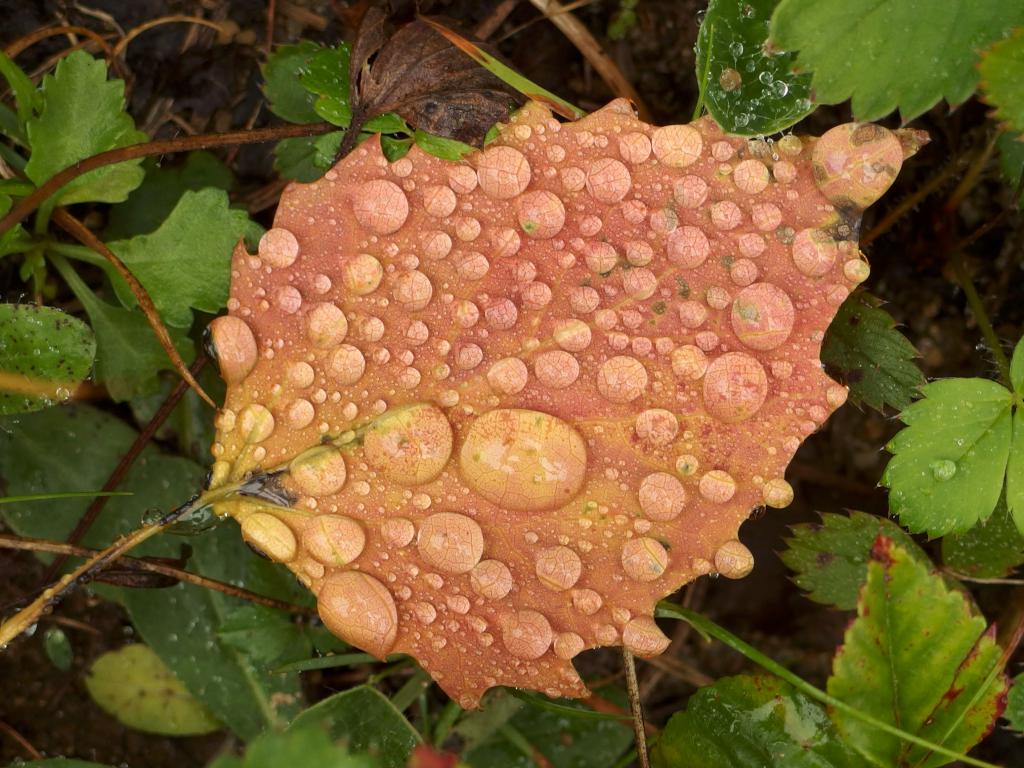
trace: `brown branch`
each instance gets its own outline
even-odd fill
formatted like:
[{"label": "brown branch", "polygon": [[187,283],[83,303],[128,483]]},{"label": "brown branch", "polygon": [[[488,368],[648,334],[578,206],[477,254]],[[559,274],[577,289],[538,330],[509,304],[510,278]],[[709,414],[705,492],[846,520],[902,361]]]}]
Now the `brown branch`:
[{"label": "brown branch", "polygon": [[115,68],[119,74],[123,74],[116,62],[113,50],[105,38],[93,30],[85,27],[77,26],[57,26],[38,29],[16,40],[5,47],[3,52],[12,60],[25,50],[40,41],[49,37],[68,34],[80,34],[86,36],[103,50],[109,65]]},{"label": "brown branch", "polygon": [[4,733],[12,740],[17,743],[22,747],[32,760],[39,760],[43,759],[43,755],[23,736],[11,726],[0,719],[0,733]]},{"label": "brown branch", "polygon": [[337,126],[322,122],[309,124],[279,126],[248,131],[235,131],[151,141],[110,150],[86,158],[75,163],[56,174],[32,193],[23,199],[5,216],[0,221],[0,235],[19,223],[62,187],[76,178],[97,168],[150,156],[238,145],[270,142],[288,138],[314,136],[338,130]]},{"label": "brown branch", "polygon": [[[260,605],[298,615],[315,615],[315,609],[298,606],[261,595],[225,582],[198,575],[185,570],[143,558],[125,557],[120,562],[131,569],[165,576]],[[0,534],[0,548],[36,552],[56,553],[66,560],[69,556],[86,558],[96,554],[97,550],[48,540],[25,538]]]},{"label": "brown branch", "polygon": [[113,50],[115,56],[120,56],[132,41],[141,34],[155,27],[170,23],[187,23],[207,27],[221,33],[223,28],[221,24],[199,17],[184,15],[169,15],[150,20],[139,25],[130,30],[118,41]]},{"label": "brown branch", "polygon": [[650,768],[647,746],[647,739],[642,704],[637,677],[635,662],[633,654],[623,646],[622,652],[627,683],[627,689],[632,717],[639,768]]},{"label": "brown branch", "polygon": [[[102,487],[103,493],[116,490],[143,449],[166,420],[186,391],[186,381],[179,380],[172,391],[163,401],[157,411],[136,437],[135,441],[124,454]],[[89,530],[111,496],[97,496],[91,503],[66,539],[66,543],[73,546],[78,544]],[[51,582],[69,557],[62,554],[57,557],[47,568],[41,580],[43,584]],[[197,376],[207,361],[206,356],[201,353],[189,371]]]},{"label": "brown branch", "polygon": [[191,373],[174,345],[169,333],[147,291],[116,254],[91,231],[64,209],[59,207],[54,210],[52,218],[55,223],[82,243],[104,257],[127,283],[161,346],[167,354],[177,372],[205,402],[216,409],[216,404],[205,392]]}]

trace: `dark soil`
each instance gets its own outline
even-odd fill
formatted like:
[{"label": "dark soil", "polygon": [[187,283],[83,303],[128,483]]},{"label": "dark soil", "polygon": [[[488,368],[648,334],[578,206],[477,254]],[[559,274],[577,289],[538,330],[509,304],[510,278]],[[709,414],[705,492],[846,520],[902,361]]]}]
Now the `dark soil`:
[{"label": "dark soil", "polygon": [[[126,60],[132,112],[143,129],[160,137],[272,123],[258,88],[258,67],[266,52],[266,0],[91,0],[78,4],[39,0],[0,0],[0,44],[5,45],[48,24],[78,24],[111,34],[111,19],[127,30],[147,20],[178,13],[234,22],[239,29],[232,39],[219,40],[213,31],[188,24],[167,24],[145,32],[128,47]],[[759,564],[751,577],[740,581],[706,580],[689,588],[691,603],[814,683],[823,684],[850,615],[818,606],[800,595],[777,556],[789,525],[815,519],[815,512],[854,508],[886,515],[886,495],[876,487],[887,455],[880,449],[899,426],[893,418],[847,406],[801,449],[788,474],[796,489],[796,503],[747,523],[741,532]],[[942,208],[959,177],[959,173],[865,249],[873,265],[868,288],[889,302],[888,308],[920,351],[927,376],[990,374],[994,365],[979,345],[980,335],[946,264],[948,243],[1001,216],[1000,222],[968,249],[969,268],[1003,339],[1017,339],[1024,317],[1024,281],[1019,277],[1024,228],[994,161],[954,215]],[[31,755],[2,725],[6,725],[43,754],[154,768],[204,765],[218,750],[232,747],[229,737],[165,738],[130,731],[95,707],[84,690],[82,675],[97,655],[131,641],[131,629],[121,609],[78,591],[30,637],[19,640],[0,657],[0,762]],[[693,45],[697,29],[698,0],[643,0],[637,25],[622,42],[609,41],[604,33],[618,2],[598,0],[576,11],[635,85],[657,122],[687,122],[696,98]],[[510,63],[532,79],[587,109],[602,105],[611,95],[573,45],[527,2],[522,0],[492,36]],[[914,123],[929,132],[933,141],[906,166],[885,202],[868,212],[863,231],[947,164],[958,162],[983,146],[991,136],[984,106],[971,102],[952,112],[943,103]],[[273,42],[290,42],[302,37],[327,42],[351,36],[352,11],[340,0],[278,0]],[[272,169],[269,146],[253,146],[226,153],[242,184],[237,198],[268,225],[280,185]],[[680,626],[673,650],[677,657],[712,678],[750,670],[749,663],[720,644],[706,644]],[[649,720],[661,725],[695,687],[652,666],[640,666]],[[30,555],[4,553],[0,555],[0,609],[36,589],[42,568]],[[421,4],[473,27],[492,13],[499,1],[454,0]],[[76,653],[70,673],[61,672],[47,659],[40,637],[55,622],[70,636]],[[50,37],[17,57],[20,64],[34,74],[70,45],[67,37]],[[980,586],[974,592],[991,619],[1006,621],[1012,587]],[[990,760],[1024,762],[1019,743],[1005,732],[992,737],[981,752]],[[843,108],[817,110],[800,128],[814,134],[850,117]],[[583,664],[596,675],[618,672],[617,653],[590,653]],[[309,681],[313,697],[352,682],[316,676]]]}]

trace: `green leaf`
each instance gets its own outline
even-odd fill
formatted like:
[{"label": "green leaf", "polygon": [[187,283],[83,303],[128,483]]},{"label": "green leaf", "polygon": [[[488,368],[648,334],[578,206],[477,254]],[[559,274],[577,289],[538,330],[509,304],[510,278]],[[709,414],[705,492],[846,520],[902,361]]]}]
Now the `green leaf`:
[{"label": "green leaf", "polygon": [[335,745],[324,731],[312,727],[279,732],[270,732],[262,734],[248,745],[244,757],[223,756],[210,763],[209,768],[285,768],[289,767],[328,768],[376,768],[379,764],[367,756],[351,756],[343,746]]},{"label": "green leaf", "polygon": [[784,681],[769,675],[745,676],[720,678],[712,685],[701,688],[688,701],[686,710],[672,715],[652,752],[652,765],[656,768],[761,768],[765,766],[785,766],[789,768],[853,768],[860,765],[859,759],[843,744],[824,709]]},{"label": "green leaf", "polygon": [[223,726],[208,709],[193,697],[154,652],[145,644],[134,644],[102,654],[94,663],[85,681],[86,688],[94,701],[105,711],[130,728],[150,733],[175,736],[198,735],[220,730]]},{"label": "green leaf", "polygon": [[742,135],[764,135],[778,132],[794,124],[812,111],[814,106],[810,98],[810,76],[794,74],[792,70],[794,55],[770,53],[765,50],[771,15],[778,0],[710,0],[697,37],[695,67],[698,77],[705,78],[704,107],[725,131]]},{"label": "green leaf", "polygon": [[57,669],[66,672],[71,669],[74,656],[70,640],[60,627],[51,627],[43,634],[43,643],[47,656]]},{"label": "green leaf", "polygon": [[1018,566],[1024,562],[1024,538],[1018,530],[1008,510],[1005,498],[1001,497],[993,513],[985,523],[976,526],[966,533],[947,536],[942,539],[942,556],[944,564],[958,573],[973,578],[1000,578],[1008,575]]},{"label": "green leaf", "polygon": [[[599,714],[574,701],[558,702],[559,711],[539,707],[535,703],[543,698],[523,699],[511,691],[494,691],[485,702],[486,709],[480,713],[467,713],[455,729],[458,734],[471,737],[463,755],[463,761],[472,768],[505,768],[535,766],[534,755],[541,755],[552,768],[613,768],[632,745],[632,731],[627,721],[607,717],[593,718],[588,715]],[[622,692],[615,689],[604,689],[597,693],[621,705],[629,707]],[[513,701],[520,705],[513,707]]]},{"label": "green leaf", "polygon": [[997,140],[997,146],[999,151],[1001,171],[1005,179],[1018,196],[1018,207],[1024,205],[1024,189],[1021,185],[1022,175],[1024,175],[1024,134],[1018,134],[1003,132]]},{"label": "green leaf", "polygon": [[1024,23],[1024,4],[999,0],[781,0],[772,18],[771,39],[777,49],[798,52],[797,63],[799,70],[812,73],[812,90],[818,103],[837,104],[851,97],[854,116],[859,120],[876,120],[898,108],[904,123],[921,114],[943,98],[955,106],[970,98],[977,84],[977,51],[1005,36],[1011,28]]},{"label": "green leaf", "polygon": [[1015,678],[1007,696],[1007,704],[1003,716],[1007,721],[1010,728],[1020,732],[1024,732],[1024,672]]},{"label": "green leaf", "polygon": [[349,66],[349,46],[342,42],[337,48],[325,48],[315,53],[309,60],[304,72],[300,76],[301,86],[318,96],[312,107],[317,115],[329,122],[342,127],[347,127],[351,121],[348,74]]},{"label": "green leaf", "polygon": [[12,138],[24,139],[24,127],[33,114],[39,109],[40,95],[27,75],[7,55],[0,51],[0,74],[7,82],[14,95],[17,112],[18,135]]},{"label": "green leaf", "polygon": [[186,191],[198,191],[208,187],[230,191],[235,185],[234,174],[214,154],[203,151],[187,153],[183,164],[168,167],[151,162],[146,163],[145,178],[141,185],[131,193],[126,201],[111,207],[104,235],[106,241],[125,239],[141,234],[153,232],[168,218]]},{"label": "green leaf", "polygon": [[1011,385],[1016,393],[1024,398],[1024,336],[1018,342],[1014,350],[1011,361],[1010,370]]},{"label": "green leaf", "polygon": [[792,526],[793,537],[786,539],[787,549],[780,554],[780,559],[796,574],[793,578],[797,585],[808,592],[811,600],[845,610],[856,608],[859,593],[866,580],[872,546],[879,535],[884,535],[905,549],[912,558],[926,566],[930,565],[930,560],[905,531],[889,519],[851,510],[849,516],[833,513],[822,513],[820,523],[805,523]]},{"label": "green leaf", "polygon": [[909,530],[936,536],[965,531],[990,516],[1002,491],[1011,441],[1011,393],[995,382],[984,379],[941,379],[922,388],[923,398],[907,408],[899,417],[907,426],[891,440],[886,449],[893,454],[882,477],[882,483],[890,489],[889,508]]},{"label": "green leaf", "polygon": [[1006,497],[1008,508],[1020,534],[1024,535],[1024,406],[1018,404],[1013,417],[1011,449],[1007,464]]},{"label": "green leaf", "polygon": [[[24,173],[38,185],[77,161],[104,151],[146,141],[146,135],[135,129],[134,121],[124,108],[124,82],[119,80],[108,81],[105,63],[77,50],[58,62],[55,73],[44,77],[41,89],[41,105],[37,115],[27,122],[27,133],[32,151]],[[144,175],[139,159],[95,169],[71,181],[51,198],[48,205],[88,201],[121,202],[141,183]]]},{"label": "green leaf", "polygon": [[457,140],[443,137],[416,130],[414,134],[414,143],[426,153],[446,160],[457,161],[461,159],[467,154],[475,151],[475,147]]},{"label": "green leaf", "polygon": [[[145,316],[138,310],[123,309],[100,300],[82,280],[67,262],[57,257],[53,262],[85,309],[96,336],[97,346],[95,369],[97,379],[105,385],[112,399],[120,402],[139,395],[155,391],[159,385],[157,372],[174,367],[157,340]],[[176,347],[187,364],[194,358],[194,347],[184,331],[171,328],[169,332]]]},{"label": "green leaf", "polygon": [[[32,246],[33,241],[20,223],[15,225],[0,235],[0,257],[29,250]],[[12,208],[12,201],[10,197],[4,194],[0,194],[0,216],[4,215]]]},{"label": "green leaf", "polygon": [[821,359],[849,388],[849,400],[855,404],[863,403],[881,412],[887,405],[901,410],[907,408],[927,381],[914,361],[919,356],[917,350],[896,327],[896,321],[880,307],[883,301],[865,291],[856,291],[844,301],[828,329],[822,346]]},{"label": "green leaf", "polygon": [[1017,30],[1007,38],[997,43],[982,54],[978,68],[981,78],[981,88],[986,102],[995,107],[994,117],[1004,121],[1015,131],[1024,131],[1024,28]]},{"label": "green leaf", "polygon": [[66,400],[90,372],[96,352],[96,340],[91,328],[82,321],[55,308],[34,305],[0,304],[0,371],[8,381],[0,380],[0,415],[41,409]]},{"label": "green leaf", "polygon": [[[192,324],[192,308],[213,314],[219,312],[227,302],[231,254],[244,233],[248,222],[247,213],[229,208],[227,194],[222,190],[207,188],[197,191],[186,190],[166,220],[151,234],[139,235],[127,240],[109,243],[110,248],[118,255],[146,289],[165,322],[170,326],[188,327]],[[119,278],[113,282],[122,304],[130,308],[135,305],[135,298],[125,282]]]},{"label": "green leaf", "polygon": [[321,120],[314,108],[317,96],[302,86],[301,76],[308,71],[313,56],[323,49],[318,44],[308,41],[303,41],[297,44],[280,46],[269,56],[267,61],[261,68],[264,81],[263,91],[271,111],[278,116],[290,122],[303,124],[317,122]]},{"label": "green leaf", "polygon": [[339,131],[315,137],[300,137],[283,139],[274,147],[274,168],[282,177],[304,183],[310,183],[319,179],[333,163],[345,132]]},{"label": "green leaf", "polygon": [[[211,465],[215,458],[210,451],[215,439],[214,411],[189,388],[156,433],[155,438],[176,446],[179,453],[203,465]],[[129,403],[137,425],[141,427],[148,423],[180,380],[162,376],[154,393],[133,398]],[[223,402],[226,385],[214,366],[205,366],[197,377],[200,384],[215,402]]]},{"label": "green leaf", "polygon": [[[989,732],[1002,711],[1006,682],[1002,672],[1001,652],[981,616],[974,615],[965,596],[948,589],[941,579],[885,537],[879,537],[869,565],[867,582],[858,605],[858,616],[845,633],[844,644],[836,654],[828,694],[882,721],[892,723],[917,736],[958,751],[967,751]],[[926,751],[834,708],[831,716],[843,738],[872,765],[887,768],[899,765],[933,768],[949,763],[949,759]]]},{"label": "green leaf", "polygon": [[301,627],[287,615],[275,610],[257,605],[244,605],[228,613],[218,631],[218,636],[223,643],[243,653],[260,669],[269,669],[307,658],[312,654],[312,643]]},{"label": "green leaf", "polygon": [[[169,589],[104,589],[104,594],[115,594],[124,604],[140,636],[198,699],[241,738],[249,739],[268,727],[281,726],[302,706],[298,676],[262,673],[242,654],[220,642],[217,633],[227,615],[244,603],[193,585],[180,584]],[[135,431],[107,413],[76,404],[3,419],[0,431],[0,475],[12,496],[72,488],[100,487],[136,437]],[[192,496],[202,485],[206,469],[183,458],[164,456],[151,446],[143,450],[121,485],[135,496],[112,498],[82,542],[89,547],[104,547],[117,537],[138,527],[147,508],[168,511]],[[256,556],[244,544],[234,523],[188,539],[193,555],[190,567],[206,576],[236,584],[265,595],[294,602],[299,587],[287,571]],[[64,540],[90,503],[87,497],[0,506],[2,518],[20,536]],[[143,543],[133,555],[180,556],[181,540],[165,535]]]},{"label": "green leaf", "polygon": [[58,757],[54,758],[17,763],[17,768],[113,768],[107,765],[86,761]]},{"label": "green leaf", "polygon": [[319,726],[323,727],[333,740],[343,742],[351,752],[367,752],[378,761],[382,768],[405,768],[413,748],[422,741],[420,735],[386,697],[370,686],[362,685],[333,695],[302,712],[289,726],[288,731]]}]

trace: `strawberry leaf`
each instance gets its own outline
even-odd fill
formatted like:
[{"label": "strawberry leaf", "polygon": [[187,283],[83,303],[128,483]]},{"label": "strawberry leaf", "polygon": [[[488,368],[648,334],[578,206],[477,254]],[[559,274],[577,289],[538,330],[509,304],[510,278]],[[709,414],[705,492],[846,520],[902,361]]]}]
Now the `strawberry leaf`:
[{"label": "strawberry leaf", "polygon": [[1024,172],[1024,135],[1018,133],[1002,132],[997,141],[1001,170],[1004,178],[1014,192],[1018,197],[1018,207],[1024,205],[1024,189],[1021,185]]},{"label": "strawberry leaf", "polygon": [[[134,121],[124,108],[124,83],[119,80],[107,80],[106,64],[81,51],[75,51],[58,62],[55,72],[43,78],[39,105],[35,116],[28,120],[26,128],[32,152],[25,169],[26,175],[38,185],[75,162],[104,151],[146,141],[146,135],[135,129]],[[74,179],[52,196],[46,205],[67,204],[86,201],[121,202],[141,183],[144,175],[139,159],[94,169]]]},{"label": "strawberry leaf", "polygon": [[[956,751],[967,751],[989,732],[1002,711],[1007,682],[1002,672],[1001,652],[983,618],[974,614],[964,595],[947,588],[942,579],[886,537],[880,535],[872,552],[866,585],[858,603],[858,615],[845,634],[844,643],[834,659],[833,673],[828,682],[828,694],[882,722],[895,723],[903,730]],[[830,713],[843,739],[872,765],[884,768],[900,764],[934,768],[950,761],[874,727],[838,708]]]},{"label": "strawberry leaf", "polygon": [[1018,530],[1007,507],[1005,497],[1001,497],[994,511],[988,520],[965,533],[945,536],[942,540],[942,558],[945,565],[958,573],[973,578],[1001,578],[1007,576],[1018,566],[1024,562],[1024,538]]},{"label": "strawberry leaf", "polygon": [[[347,746],[335,743],[322,729],[312,727],[283,731],[273,731],[261,734],[248,745],[243,756],[223,755],[209,764],[209,768],[281,768],[285,766],[307,766],[314,768],[381,768],[382,764],[369,756],[354,756],[349,754]],[[70,765],[66,768],[78,768]]]},{"label": "strawberry leaf", "polygon": [[30,305],[0,304],[0,370],[5,378],[0,383],[0,415],[37,410],[67,399],[90,372],[96,352],[96,340],[92,330],[84,322],[55,308]]},{"label": "strawberry leaf", "polygon": [[867,577],[869,554],[878,535],[884,535],[897,543],[914,559],[924,565],[930,565],[930,560],[910,536],[891,520],[852,510],[848,516],[832,513],[823,513],[821,523],[798,524],[792,527],[793,537],[786,539],[787,549],[780,554],[782,561],[795,572],[794,582],[808,593],[810,600],[850,611],[856,607],[859,593]]},{"label": "strawberry leaf", "polygon": [[1003,0],[781,0],[772,18],[771,41],[778,50],[797,51],[797,68],[812,73],[811,87],[818,103],[835,104],[852,98],[853,113],[858,120],[875,120],[899,108],[904,123],[921,114],[943,98],[955,107],[971,96],[979,80],[976,65],[979,50],[1005,36],[1012,27],[1024,24],[1024,5]]},{"label": "strawberry leaf", "polygon": [[318,180],[334,162],[345,132],[338,131],[314,137],[303,137],[283,139],[274,146],[274,168],[283,178],[308,183]]},{"label": "strawberry leaf", "polygon": [[1007,702],[1003,717],[1007,720],[1009,728],[1024,733],[1024,672],[1015,678],[1007,696]]},{"label": "strawberry leaf", "polygon": [[308,41],[303,41],[297,44],[278,46],[260,69],[264,78],[263,91],[271,111],[278,116],[290,122],[303,124],[317,122],[321,119],[315,109],[317,98],[316,94],[302,86],[302,73],[307,72],[314,56],[323,49],[315,43]]},{"label": "strawberry leaf", "polygon": [[998,383],[984,379],[945,379],[926,385],[922,390],[922,399],[909,406],[899,417],[908,426],[900,431],[886,447],[892,455],[881,482],[890,489],[889,508],[909,530],[936,536],[966,531],[990,516],[1002,492],[1012,441],[1012,394]]},{"label": "strawberry leaf", "polygon": [[302,712],[288,727],[288,732],[319,728],[326,732],[334,742],[344,742],[352,752],[371,752],[382,768],[406,768],[411,751],[423,740],[421,736],[387,698],[369,685],[361,685],[333,695]]},{"label": "strawberry leaf", "polygon": [[701,688],[689,699],[686,709],[673,715],[658,740],[651,755],[653,768],[735,768],[739,766],[785,766],[789,768],[854,768],[860,765],[859,759],[840,739],[833,724],[822,707],[784,681],[769,675],[744,676],[719,678],[714,684]]},{"label": "strawberry leaf", "polygon": [[[184,328],[192,324],[192,308],[215,314],[223,308],[227,299],[231,252],[248,227],[246,212],[230,208],[227,194],[222,190],[207,188],[197,191],[186,190],[163,223],[153,232],[108,244],[144,286],[168,326]],[[113,282],[120,301],[128,308],[136,306],[135,297],[122,279],[116,277]]]},{"label": "strawberry leaf", "polygon": [[995,107],[995,117],[1006,122],[1013,131],[1024,131],[1024,28],[1016,30],[1010,37],[997,43],[983,53],[978,67],[981,78],[981,89],[986,102]]},{"label": "strawberry leaf", "polygon": [[710,0],[696,42],[696,71],[703,80],[704,104],[710,114],[727,131],[741,135],[764,135],[778,132],[794,124],[812,111],[814,106],[810,98],[810,76],[794,74],[791,68],[796,55],[771,52],[765,49],[771,15],[777,0]]},{"label": "strawberry leaf", "polygon": [[926,380],[914,361],[918,354],[916,349],[896,327],[896,321],[881,307],[882,301],[866,291],[857,291],[842,304],[825,337],[822,350],[822,361],[838,374],[839,379],[849,386],[851,401],[857,404],[863,403],[881,412],[889,405],[900,410],[907,408],[918,395]]},{"label": "strawberry leaf", "polygon": [[103,654],[93,663],[85,680],[85,686],[91,697],[102,709],[130,728],[149,733],[176,736],[201,735],[219,730],[224,727],[205,706],[191,695],[173,673],[147,645],[135,643]]}]

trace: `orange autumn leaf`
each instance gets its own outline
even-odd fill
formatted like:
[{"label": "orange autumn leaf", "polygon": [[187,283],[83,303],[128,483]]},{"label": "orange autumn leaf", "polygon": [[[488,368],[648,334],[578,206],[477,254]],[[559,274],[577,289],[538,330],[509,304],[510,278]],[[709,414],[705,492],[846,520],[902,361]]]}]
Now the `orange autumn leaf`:
[{"label": "orange autumn leaf", "polygon": [[784,470],[799,446],[846,399],[846,390],[823,373],[818,355],[823,335],[838,306],[869,271],[855,241],[861,210],[883,194],[923,137],[866,124],[837,126],[820,139],[787,136],[774,144],[724,135],[710,119],[659,128],[641,122],[621,99],[575,123],[559,123],[538,103],[525,106],[484,150],[453,163],[413,150],[389,164],[375,138],[365,142],[314,184],[289,186],[255,256],[240,245],[234,256],[229,314],[213,321],[213,337],[228,393],[218,421],[212,488],[238,488],[218,509],[236,518],[247,541],[290,568],[315,593],[324,623],[341,638],[373,654],[410,653],[462,706],[475,706],[487,687],[505,685],[576,697],[588,693],[569,660],[586,648],[621,644],[640,656],[661,653],[669,643],[651,618],[655,602],[702,574],[744,577],[754,565],[750,552],[737,540],[737,529],[755,506],[785,507],[793,498]]}]

